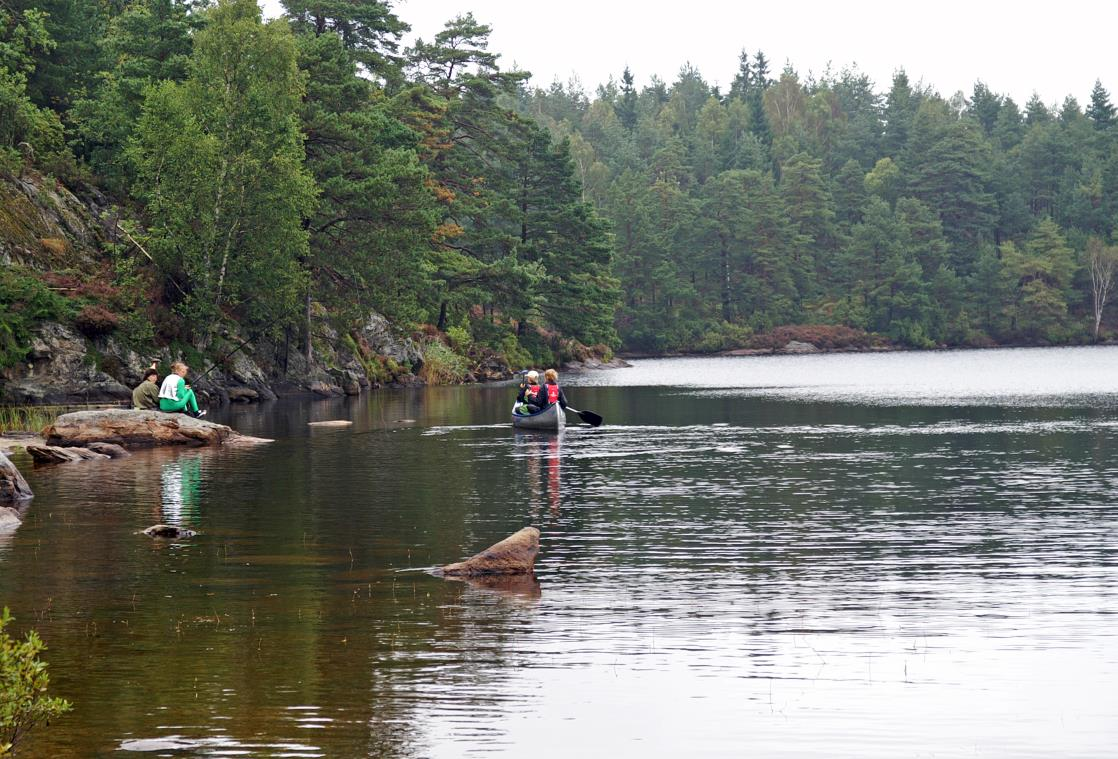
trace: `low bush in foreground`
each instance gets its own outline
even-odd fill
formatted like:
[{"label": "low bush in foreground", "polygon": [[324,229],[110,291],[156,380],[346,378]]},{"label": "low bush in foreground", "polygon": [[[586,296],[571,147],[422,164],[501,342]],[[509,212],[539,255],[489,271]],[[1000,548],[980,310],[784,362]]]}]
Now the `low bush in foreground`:
[{"label": "low bush in foreground", "polygon": [[45,695],[48,685],[47,664],[39,660],[39,654],[47,648],[35,631],[29,631],[24,641],[14,639],[3,630],[14,619],[6,606],[0,618],[0,755],[14,753],[17,742],[36,726],[49,723],[51,719],[70,711],[72,705],[64,699]]}]

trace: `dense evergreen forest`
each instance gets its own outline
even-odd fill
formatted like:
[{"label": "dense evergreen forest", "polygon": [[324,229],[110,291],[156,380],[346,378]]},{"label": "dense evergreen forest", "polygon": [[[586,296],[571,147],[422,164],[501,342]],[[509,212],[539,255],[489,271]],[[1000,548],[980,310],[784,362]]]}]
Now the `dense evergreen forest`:
[{"label": "dense evergreen forest", "polygon": [[[866,332],[908,346],[1078,342],[1099,338],[1118,252],[1118,117],[1103,84],[1096,82],[1085,109],[1070,95],[1056,108],[1033,98],[1023,107],[981,84],[947,99],[898,71],[885,93],[856,69],[804,77],[789,66],[775,74],[762,53],[741,53],[739,73],[724,92],[686,65],[672,84],[654,79],[640,90],[628,70],[589,96],[577,86],[535,87],[526,72],[504,69],[488,44],[490,29],[468,13],[452,20],[432,39],[403,44],[407,28],[388,3],[371,0],[283,0],[284,17],[266,22],[255,0],[0,0],[0,171],[13,178],[32,170],[110,197],[125,240],[111,253],[111,298],[83,304],[88,329],[118,329],[139,340],[207,347],[230,330],[298,341],[311,354],[315,320],[329,319],[342,333],[375,310],[446,348],[446,362],[494,352],[516,366],[563,357],[575,345],[649,352],[710,351],[761,344],[774,329],[797,325],[820,343],[867,340]],[[1,358],[16,361],[30,321],[72,307],[38,284],[34,267],[12,264],[2,270]]]},{"label": "dense evergreen forest", "polygon": [[978,82],[970,96],[944,98],[898,71],[885,94],[855,69],[802,79],[790,66],[773,75],[763,53],[742,53],[738,72],[727,92],[711,87],[695,69],[684,65],[673,85],[656,80],[639,92],[628,69],[589,100],[579,88],[559,86],[522,92],[521,109],[568,140],[585,195],[613,222],[616,251],[614,270],[625,292],[617,323],[626,347],[642,351],[714,350],[749,341],[749,335],[790,324],[837,325],[876,332],[909,346],[1071,342],[1097,338],[1118,251],[1113,245],[1118,216],[1118,120],[1106,89],[1097,81],[1085,109],[1070,95],[1057,110],[1034,97],[1022,107]]}]

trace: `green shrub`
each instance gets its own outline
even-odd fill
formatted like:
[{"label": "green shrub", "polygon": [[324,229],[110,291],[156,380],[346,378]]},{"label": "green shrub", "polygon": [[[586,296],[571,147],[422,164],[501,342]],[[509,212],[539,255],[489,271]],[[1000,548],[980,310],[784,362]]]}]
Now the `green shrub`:
[{"label": "green shrub", "polygon": [[45,696],[49,682],[46,663],[39,660],[38,656],[46,647],[35,631],[30,631],[23,641],[15,640],[3,630],[13,619],[6,606],[0,619],[0,755],[13,751],[17,742],[31,729],[69,711],[73,707],[65,699]]},{"label": "green shrub", "polygon": [[14,365],[26,359],[30,348],[31,333],[36,323],[45,320],[62,320],[70,316],[74,307],[66,298],[51,290],[36,277],[22,271],[17,267],[0,268],[0,368]]},{"label": "green shrub", "polygon": [[540,362],[535,361],[533,355],[522,346],[515,335],[508,334],[502,341],[498,348],[499,353],[503,356],[510,369],[516,370],[530,367]]},{"label": "green shrub", "polygon": [[703,332],[691,348],[694,352],[705,353],[711,353],[745,347],[749,343],[753,333],[749,327],[722,322],[712,326]]},{"label": "green shrub", "polygon": [[436,341],[430,343],[425,347],[423,357],[423,366],[420,372],[420,377],[430,385],[451,384],[463,381],[468,370],[466,359],[456,353],[446,345]]},{"label": "green shrub", "polygon": [[473,340],[471,334],[465,327],[457,326],[452,326],[447,329],[446,334],[449,341],[454,350],[459,353],[465,355],[470,351],[473,345]]}]

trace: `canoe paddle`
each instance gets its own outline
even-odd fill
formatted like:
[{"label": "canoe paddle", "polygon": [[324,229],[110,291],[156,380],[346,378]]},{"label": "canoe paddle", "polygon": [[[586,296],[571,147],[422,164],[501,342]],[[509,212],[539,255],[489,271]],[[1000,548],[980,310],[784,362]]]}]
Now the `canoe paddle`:
[{"label": "canoe paddle", "polygon": [[600,426],[603,422],[603,417],[591,411],[580,411],[568,405],[565,411],[573,412],[577,414],[582,421],[594,427]]}]

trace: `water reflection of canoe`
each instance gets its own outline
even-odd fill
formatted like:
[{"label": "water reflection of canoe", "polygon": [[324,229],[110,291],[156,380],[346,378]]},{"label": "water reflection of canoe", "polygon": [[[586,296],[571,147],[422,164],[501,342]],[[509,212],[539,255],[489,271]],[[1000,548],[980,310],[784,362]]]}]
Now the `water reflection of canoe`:
[{"label": "water reflection of canoe", "polygon": [[557,402],[534,414],[519,414],[513,411],[512,416],[513,426],[522,428],[533,429],[558,430],[565,427],[565,415]]}]

